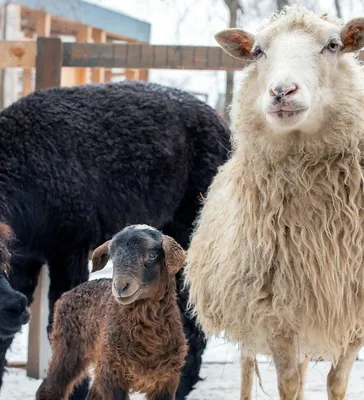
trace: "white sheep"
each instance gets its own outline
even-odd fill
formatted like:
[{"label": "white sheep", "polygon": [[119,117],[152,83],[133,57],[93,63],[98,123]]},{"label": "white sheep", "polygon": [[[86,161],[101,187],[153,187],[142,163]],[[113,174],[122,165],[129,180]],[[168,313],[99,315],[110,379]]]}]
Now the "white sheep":
[{"label": "white sheep", "polygon": [[220,169],[211,186],[194,232],[187,259],[186,281],[191,291],[190,300],[199,322],[207,333],[212,335],[224,332],[227,337],[243,345],[243,378],[242,399],[250,399],[252,380],[250,373],[256,353],[272,354],[276,366],[280,398],[286,400],[303,399],[304,377],[308,362],[304,357],[323,357],[333,360],[326,387],[330,400],[344,400],[350,371],[364,338],[364,156],[364,74],[352,53],[364,46],[364,18],[353,19],[342,27],[339,22],[294,5],[272,17],[268,25],[255,36],[239,29],[224,30],[216,35],[217,42],[229,55],[250,61],[231,109],[234,149],[231,159]]}]

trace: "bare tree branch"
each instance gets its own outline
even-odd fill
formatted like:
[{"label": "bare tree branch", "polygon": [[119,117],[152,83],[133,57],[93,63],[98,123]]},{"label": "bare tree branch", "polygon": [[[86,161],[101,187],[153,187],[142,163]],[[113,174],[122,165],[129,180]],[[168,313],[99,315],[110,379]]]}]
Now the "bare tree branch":
[{"label": "bare tree branch", "polygon": [[289,1],[287,0],[276,0],[276,7],[278,11],[280,11],[284,8],[282,7],[289,5]]},{"label": "bare tree branch", "polygon": [[336,0],[334,1],[337,15],[340,18],[344,17],[343,16],[341,8],[340,0]]}]

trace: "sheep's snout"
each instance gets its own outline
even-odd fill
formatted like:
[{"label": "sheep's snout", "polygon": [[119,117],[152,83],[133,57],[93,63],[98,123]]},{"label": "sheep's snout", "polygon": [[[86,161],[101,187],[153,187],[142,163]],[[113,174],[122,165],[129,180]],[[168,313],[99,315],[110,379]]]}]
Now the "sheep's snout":
[{"label": "sheep's snout", "polygon": [[132,277],[128,276],[116,276],[113,278],[112,289],[113,294],[117,301],[124,304],[129,304],[134,301],[137,300],[140,287],[140,283]]}]

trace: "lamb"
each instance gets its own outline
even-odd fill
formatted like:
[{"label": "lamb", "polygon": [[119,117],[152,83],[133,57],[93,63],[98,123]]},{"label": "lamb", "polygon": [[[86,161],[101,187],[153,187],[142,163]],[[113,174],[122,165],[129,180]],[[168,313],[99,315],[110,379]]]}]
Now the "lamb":
[{"label": "lamb", "polygon": [[[364,18],[356,18],[343,25],[326,15],[320,16],[298,5],[272,17],[268,25],[254,35],[239,29],[224,30],[216,35],[217,41],[226,52],[249,63],[232,105],[233,154],[219,170],[209,190],[191,240],[185,273],[193,312],[208,335],[224,333],[228,338],[243,344],[243,367],[252,368],[251,360],[256,353],[271,354],[276,365],[280,398],[287,400],[302,399],[305,370],[308,363],[303,357],[323,357],[332,360],[332,367],[326,381],[329,400],[344,400],[351,368],[364,339],[364,82],[363,71],[352,53],[364,47]],[[248,369],[241,397],[250,400],[251,381]]]},{"label": "lamb", "polygon": [[[2,152],[0,163],[0,220],[6,221],[13,229],[17,238],[11,263],[10,281],[13,287],[26,295],[31,305],[41,265],[47,263],[50,275],[49,307],[50,315],[48,331],[52,330],[53,306],[61,294],[88,280],[88,254],[127,224],[148,223],[172,237],[186,249],[188,245],[193,222],[202,203],[202,198],[218,168],[228,158],[230,130],[211,107],[186,92],[150,83],[127,81],[125,82],[67,88],[55,88],[39,91],[21,99],[0,113],[0,145]],[[177,275],[178,304],[182,313],[184,330],[189,342],[189,349],[177,396],[177,400],[183,400],[198,381],[203,352],[206,344],[204,335],[186,310],[188,293],[182,290],[182,272]],[[87,394],[86,381],[73,394],[73,399],[84,400]]]},{"label": "lamb", "polygon": [[37,400],[62,400],[67,398],[74,385],[78,382],[90,365],[95,365],[95,377],[87,399],[129,399],[128,394],[130,390],[146,393],[147,400],[173,400],[180,380],[180,373],[187,351],[187,344],[183,331],[180,314],[176,301],[175,275],[181,268],[185,260],[185,251],[172,238],[149,226],[143,225],[135,225],[127,227],[95,250],[92,256],[93,272],[103,269],[110,257],[113,263],[113,279],[100,279],[82,284],[62,296],[55,306],[54,329],[51,335],[52,353],[48,374],[36,394]]},{"label": "lamb", "polygon": [[0,355],[2,356],[0,366],[0,387],[2,383],[2,377],[5,366],[5,353],[7,349],[8,343],[21,328],[25,324],[29,321],[30,315],[27,309],[27,298],[22,294],[14,290],[9,284],[7,278],[9,272],[10,256],[10,248],[13,241],[13,234],[11,228],[7,225],[3,223],[0,223]]}]

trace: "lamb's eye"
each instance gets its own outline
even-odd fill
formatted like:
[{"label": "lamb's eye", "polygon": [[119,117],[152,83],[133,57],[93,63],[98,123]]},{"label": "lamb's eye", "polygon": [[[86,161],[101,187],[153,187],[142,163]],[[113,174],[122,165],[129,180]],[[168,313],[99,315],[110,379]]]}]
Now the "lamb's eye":
[{"label": "lamb's eye", "polygon": [[330,51],[335,52],[338,50],[339,46],[339,44],[337,40],[336,39],[332,39],[334,40],[331,40],[327,46],[327,47]]},{"label": "lamb's eye", "polygon": [[156,252],[152,252],[150,253],[149,253],[148,257],[148,261],[153,262],[151,261],[155,261],[158,255]]},{"label": "lamb's eye", "polygon": [[257,58],[260,58],[264,53],[262,49],[261,50],[260,46],[256,46],[254,49],[254,53]]}]

